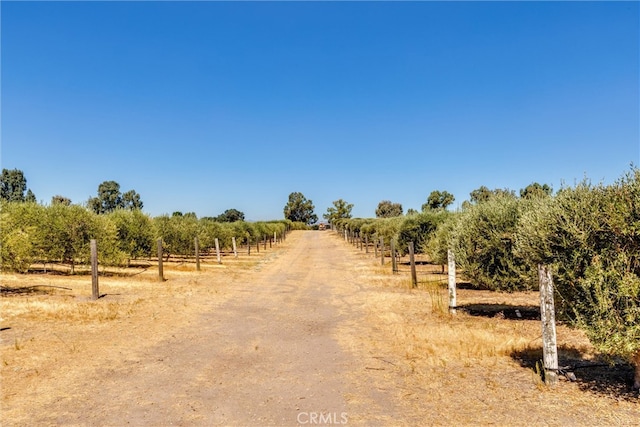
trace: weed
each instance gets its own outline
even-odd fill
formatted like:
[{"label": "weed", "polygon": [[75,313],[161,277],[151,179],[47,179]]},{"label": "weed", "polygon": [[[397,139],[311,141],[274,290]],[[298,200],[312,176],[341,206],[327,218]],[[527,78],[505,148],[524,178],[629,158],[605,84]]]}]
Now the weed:
[{"label": "weed", "polygon": [[538,390],[543,391],[547,389],[547,386],[544,379],[544,372],[543,363],[541,359],[536,362],[532,377],[534,384]]}]

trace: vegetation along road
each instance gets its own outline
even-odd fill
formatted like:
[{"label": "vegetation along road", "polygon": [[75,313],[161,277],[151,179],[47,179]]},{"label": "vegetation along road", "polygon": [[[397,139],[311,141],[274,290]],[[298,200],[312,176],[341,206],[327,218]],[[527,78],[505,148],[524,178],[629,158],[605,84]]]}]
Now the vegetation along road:
[{"label": "vegetation along road", "polygon": [[[293,425],[487,425],[629,425],[638,422],[638,399],[614,387],[593,387],[587,377],[575,382],[564,381],[549,389],[522,360],[540,350],[539,323],[535,320],[513,320],[497,317],[476,317],[461,313],[452,318],[442,306],[446,290],[427,286],[411,290],[406,277],[398,276],[330,231],[295,231],[281,244],[240,261],[229,259],[196,272],[190,266],[178,265],[165,269],[166,282],[156,283],[151,270],[131,277],[102,277],[101,290],[106,295],[96,302],[85,299],[87,276],[3,275],[4,284],[62,286],[73,289],[2,297],[2,425]],[[593,352],[587,340],[577,331],[559,325],[559,343],[566,343],[566,354],[588,361]],[[476,294],[482,298],[535,300],[535,294]],[[470,291],[461,290],[460,300],[475,298]]]}]

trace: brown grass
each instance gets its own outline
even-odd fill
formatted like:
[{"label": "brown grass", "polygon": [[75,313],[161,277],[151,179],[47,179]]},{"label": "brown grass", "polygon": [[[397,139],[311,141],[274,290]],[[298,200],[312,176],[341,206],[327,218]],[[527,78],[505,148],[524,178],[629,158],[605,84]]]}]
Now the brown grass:
[{"label": "brown grass", "polygon": [[[440,266],[420,266],[418,288],[411,288],[409,268],[401,269],[400,274],[392,275],[390,263],[380,267],[379,261],[354,249],[361,263],[363,287],[368,290],[366,301],[367,314],[366,326],[356,333],[370,338],[360,345],[352,334],[343,330],[344,345],[359,353],[372,369],[379,373],[379,382],[371,384],[381,389],[396,388],[400,401],[405,402],[401,410],[408,426],[413,422],[424,425],[519,425],[523,423],[538,425],[638,425],[638,396],[629,390],[630,367],[622,362],[615,366],[606,366],[583,333],[562,324],[557,325],[560,365],[588,366],[574,371],[578,381],[571,382],[563,377],[558,385],[552,388],[543,383],[541,370],[542,348],[540,321],[530,317],[539,305],[538,292],[501,293],[468,289],[457,289],[458,310],[456,315],[448,314],[448,294],[445,275],[440,274]],[[524,312],[523,318],[509,318],[516,308]],[[430,401],[425,410],[424,399]]]},{"label": "brown grass", "polygon": [[[341,345],[355,355],[371,378],[367,385],[371,390],[395,396],[400,405],[378,420],[367,419],[365,414],[350,414],[350,423],[388,425],[637,425],[639,404],[637,397],[629,392],[626,382],[631,370],[623,365],[575,370],[578,381],[570,382],[562,377],[557,387],[551,388],[542,383],[538,361],[542,358],[540,321],[528,318],[514,319],[505,315],[507,307],[531,308],[538,305],[537,293],[498,293],[468,289],[458,289],[458,314],[449,315],[446,285],[434,266],[423,266],[418,288],[412,288],[407,268],[394,276],[389,263],[382,267],[373,257],[354,250],[358,292],[348,301],[363,307],[365,318],[361,324],[344,324],[336,334]],[[136,346],[139,336],[145,336],[148,343],[166,340],[176,330],[192,321],[194,315],[215,308],[234,296],[233,285],[261,269],[274,252],[252,252],[251,258],[226,256],[221,264],[206,262],[200,272],[195,272],[195,264],[185,262],[165,263],[166,282],[159,283],[156,268],[112,271],[100,278],[101,300],[92,302],[90,277],[83,275],[0,275],[1,285],[13,292],[3,292],[0,298],[0,368],[3,402],[18,396],[25,401],[23,412],[14,416],[28,421],[31,408],[39,406],[38,394],[24,397],[24,389],[37,390],[41,380],[53,378],[62,366],[81,366],[93,363],[86,357],[99,346],[103,360],[121,359],[120,346]],[[559,324],[560,364],[591,365],[602,363],[583,333]],[[361,397],[354,395],[346,398],[356,405]],[[262,344],[256,341],[249,344],[257,350]]]}]

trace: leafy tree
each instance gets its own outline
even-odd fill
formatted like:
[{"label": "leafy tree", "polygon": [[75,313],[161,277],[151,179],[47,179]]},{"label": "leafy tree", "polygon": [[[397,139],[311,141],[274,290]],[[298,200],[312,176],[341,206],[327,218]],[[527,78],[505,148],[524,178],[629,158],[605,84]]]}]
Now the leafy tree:
[{"label": "leafy tree", "polygon": [[400,216],[403,214],[403,209],[401,203],[393,203],[387,200],[384,200],[379,203],[375,213],[377,218],[388,218]]},{"label": "leafy tree", "polygon": [[328,221],[333,224],[340,219],[345,218],[351,218],[351,212],[354,205],[346,202],[342,199],[339,199],[333,202],[333,206],[328,208],[327,211],[323,216]]},{"label": "leafy tree", "polygon": [[114,181],[105,181],[98,186],[98,196],[94,198],[89,198],[88,204],[90,209],[99,214],[108,213],[113,211],[122,206],[122,198],[120,190],[120,185]]},{"label": "leafy tree", "polygon": [[0,199],[12,202],[35,202],[36,200],[35,196],[31,190],[27,190],[27,181],[22,171],[17,169],[10,170],[3,168],[1,177],[0,178]]},{"label": "leafy tree", "polygon": [[536,285],[535,274],[524,258],[515,253],[514,249],[517,239],[516,230],[523,212],[527,207],[524,200],[513,197],[507,194],[492,195],[487,201],[471,206],[460,214],[451,238],[457,264],[465,271],[465,276],[474,284],[491,290],[512,291],[534,289]]},{"label": "leafy tree", "polygon": [[412,208],[409,208],[407,211],[406,215],[409,216],[418,215],[420,212]]},{"label": "leafy tree", "polygon": [[199,222],[196,217],[188,215],[174,215],[170,216],[164,215],[154,218],[153,222],[156,233],[156,237],[163,239],[165,253],[168,259],[171,254],[187,255],[193,253],[194,238],[198,235]]},{"label": "leafy tree", "polygon": [[520,197],[530,199],[536,197],[541,197],[550,196],[552,193],[552,189],[549,185],[545,184],[542,185],[536,182],[535,182],[520,190]]},{"label": "leafy tree", "polygon": [[25,196],[25,202],[30,203],[35,203],[37,202],[35,194],[33,193],[31,189],[28,189]]},{"label": "leafy tree", "polygon": [[422,253],[426,252],[428,241],[434,234],[439,224],[444,222],[450,213],[446,211],[437,211],[431,210],[418,214],[404,217],[398,229],[397,236],[397,250],[402,254],[408,253],[408,246],[409,242],[413,242],[416,253]]},{"label": "leafy tree", "polygon": [[477,189],[473,190],[470,194],[470,201],[463,202],[463,209],[467,209],[473,204],[477,204],[485,202],[496,196],[500,196],[515,197],[515,191],[504,188],[506,189],[500,189],[498,188],[491,190],[487,187],[483,185]]},{"label": "leafy tree", "polygon": [[433,190],[430,194],[426,203],[422,205],[422,211],[426,211],[430,209],[445,209],[452,204],[455,199],[455,197],[450,193],[446,191]]},{"label": "leafy tree", "polygon": [[117,232],[117,244],[119,249],[126,255],[128,259],[134,259],[140,256],[149,256],[152,252],[154,245],[153,236],[153,228],[151,219],[139,209],[133,210],[119,209],[108,214],[108,218],[115,225]]},{"label": "leafy tree", "polygon": [[130,210],[142,208],[143,204],[140,198],[140,195],[133,190],[128,191],[123,195],[120,191],[120,184],[114,181],[105,181],[99,185],[97,197],[90,198],[87,203],[88,207],[94,212],[100,214],[104,214],[112,212],[120,208],[130,209]]},{"label": "leafy tree", "polygon": [[44,215],[45,208],[37,204],[27,204],[19,202],[1,202],[0,217],[0,263],[2,270],[26,272],[39,255],[38,248],[40,240],[38,236],[41,222]]},{"label": "leafy tree", "polygon": [[126,209],[133,210],[141,210],[143,207],[143,203],[139,194],[133,190],[129,190],[122,195],[122,207]]},{"label": "leafy tree", "polygon": [[234,209],[226,209],[225,212],[216,217],[215,220],[218,222],[229,222],[244,221],[245,217],[244,213],[238,210]]},{"label": "leafy tree", "polygon": [[[636,379],[640,379],[640,169],[634,168],[616,183],[609,185],[593,185],[585,180],[574,188],[563,189],[553,198],[537,198],[530,201],[535,207],[527,211],[519,225],[517,251],[527,258],[533,267],[539,263],[551,266],[556,290],[556,307],[558,314],[585,331],[592,343],[604,354],[632,358],[635,354],[636,366]],[[635,387],[640,387],[638,380]]]},{"label": "leafy tree", "polygon": [[70,206],[72,202],[69,198],[60,195],[56,195],[52,197],[51,204],[61,204],[66,206]]},{"label": "leafy tree", "polygon": [[306,199],[304,195],[300,192],[294,192],[289,195],[288,203],[284,206],[284,216],[285,218],[294,222],[301,222],[308,225],[317,222],[318,218],[316,214],[314,214],[314,206],[311,200]]}]

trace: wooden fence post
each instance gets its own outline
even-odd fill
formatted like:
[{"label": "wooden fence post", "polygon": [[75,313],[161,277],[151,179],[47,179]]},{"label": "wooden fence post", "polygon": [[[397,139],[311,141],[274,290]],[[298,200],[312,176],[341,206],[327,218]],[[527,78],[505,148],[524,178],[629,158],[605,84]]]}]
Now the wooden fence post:
[{"label": "wooden fence post", "polygon": [[558,362],[554,299],[553,280],[550,269],[546,266],[542,265],[538,265],[540,296],[540,303],[542,327],[543,351],[544,377],[546,384],[553,385],[557,383]]},{"label": "wooden fence post", "polygon": [[163,270],[163,245],[162,238],[161,238],[157,240],[158,265],[158,275],[159,273],[158,279],[161,283],[162,282],[164,281]]},{"label": "wooden fence post", "polygon": [[397,263],[395,245],[393,238],[390,243],[392,262],[392,273],[397,273],[398,271]]},{"label": "wooden fence post", "polygon": [[251,240],[249,235],[247,238],[247,255],[249,255],[250,257],[251,251]]},{"label": "wooden fence post", "polygon": [[378,253],[378,242],[374,240],[374,257],[376,257],[377,259]]},{"label": "wooden fence post", "polygon": [[195,237],[194,240],[195,253],[196,263],[196,270],[199,271],[200,271],[200,265],[199,246],[199,241],[198,237]]},{"label": "wooden fence post", "polygon": [[365,235],[365,253],[368,254],[369,252],[369,248],[368,235]]},{"label": "wooden fence post", "polygon": [[456,300],[456,273],[455,258],[454,254],[452,250],[448,250],[448,279],[449,301],[449,314],[456,314],[457,301]]},{"label": "wooden fence post", "polygon": [[268,249],[267,248],[267,236],[265,235],[263,236],[263,240],[264,250]]},{"label": "wooden fence post", "polygon": [[384,265],[384,260],[385,262],[384,255],[384,239],[382,236],[380,239],[380,245],[381,261],[381,265]]},{"label": "wooden fence post", "polygon": [[347,231],[345,228],[344,233],[344,239],[346,243],[348,241],[347,236]]},{"label": "wooden fence post", "polygon": [[237,249],[236,238],[234,237],[232,237],[232,241],[234,256],[236,259],[238,256]]},{"label": "wooden fence post", "polygon": [[91,263],[92,287],[92,299],[96,301],[99,297],[98,274],[98,265],[97,248],[97,244],[95,239],[90,239]]},{"label": "wooden fence post", "polygon": [[277,244],[277,232],[274,231],[274,236],[273,238],[274,244]]},{"label": "wooden fence post", "polygon": [[414,251],[414,243],[409,241],[408,245],[410,261],[411,271],[411,277],[412,287],[417,287],[417,275],[415,262]]},{"label": "wooden fence post", "polygon": [[217,238],[214,239],[215,243],[217,259],[218,264],[221,264],[221,256],[219,243],[219,239]]}]

